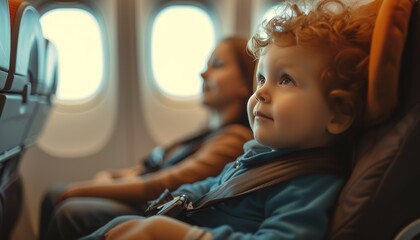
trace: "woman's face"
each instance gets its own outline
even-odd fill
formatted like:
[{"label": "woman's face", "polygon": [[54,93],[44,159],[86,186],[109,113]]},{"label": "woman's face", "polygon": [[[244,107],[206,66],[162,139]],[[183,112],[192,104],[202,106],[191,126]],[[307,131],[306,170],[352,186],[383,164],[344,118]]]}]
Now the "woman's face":
[{"label": "woman's face", "polygon": [[245,81],[241,73],[240,68],[233,51],[228,43],[222,41],[214,51],[208,62],[207,70],[201,74],[203,81],[203,89],[202,100],[203,104],[211,108],[217,109],[221,109],[225,106],[235,101],[242,101],[250,95],[251,91]]}]

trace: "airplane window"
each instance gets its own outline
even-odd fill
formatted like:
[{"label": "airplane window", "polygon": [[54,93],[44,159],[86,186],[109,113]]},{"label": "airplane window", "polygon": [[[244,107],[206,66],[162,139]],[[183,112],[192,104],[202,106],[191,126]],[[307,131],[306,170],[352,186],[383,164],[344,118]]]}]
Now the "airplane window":
[{"label": "airplane window", "polygon": [[215,46],[215,33],[213,23],[208,14],[200,8],[195,6],[178,6],[172,5],[161,10],[156,17],[153,24],[151,39],[151,50],[152,70],[156,84],[162,92],[170,96],[179,97],[189,97],[199,95],[201,91],[201,81],[199,74],[204,68],[206,61],[211,49]]},{"label": "airplane window", "polygon": [[94,16],[85,10],[77,8],[62,8],[60,9],[54,9],[47,12],[41,17],[41,23],[43,28],[44,36],[54,43],[58,50],[59,60],[60,81],[58,86],[56,95],[58,100],[74,101],[75,100],[85,100],[94,96],[101,84],[103,77],[103,45],[99,25]]}]

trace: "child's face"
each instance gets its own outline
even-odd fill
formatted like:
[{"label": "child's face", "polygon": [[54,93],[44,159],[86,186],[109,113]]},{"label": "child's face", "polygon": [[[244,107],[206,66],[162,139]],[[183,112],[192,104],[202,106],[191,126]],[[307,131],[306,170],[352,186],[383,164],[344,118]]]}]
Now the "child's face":
[{"label": "child's face", "polygon": [[333,114],[322,94],[319,85],[319,79],[320,73],[326,62],[323,56],[296,46],[286,47],[279,47],[273,43],[266,47],[265,52],[260,58],[257,71],[256,70],[257,89],[248,102],[248,115],[251,126],[253,130],[255,139],[261,143],[274,149],[283,148],[308,148],[328,145],[331,140],[331,134],[328,133],[327,126],[333,119]]}]

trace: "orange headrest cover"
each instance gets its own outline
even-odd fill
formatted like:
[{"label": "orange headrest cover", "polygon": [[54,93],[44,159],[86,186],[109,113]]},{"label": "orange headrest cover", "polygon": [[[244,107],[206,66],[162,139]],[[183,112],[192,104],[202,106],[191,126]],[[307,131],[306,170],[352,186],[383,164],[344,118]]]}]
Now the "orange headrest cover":
[{"label": "orange headrest cover", "polygon": [[401,60],[408,29],[411,12],[415,0],[384,0],[380,8],[374,29],[371,50],[369,66],[369,77],[366,110],[364,114],[364,121],[365,125],[372,125],[380,122],[384,120],[394,111],[398,101],[398,84]]}]

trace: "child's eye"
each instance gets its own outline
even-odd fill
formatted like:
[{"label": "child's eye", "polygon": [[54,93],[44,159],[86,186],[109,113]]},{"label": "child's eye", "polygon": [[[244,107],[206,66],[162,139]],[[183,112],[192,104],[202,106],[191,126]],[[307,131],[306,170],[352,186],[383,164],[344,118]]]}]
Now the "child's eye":
[{"label": "child's eye", "polygon": [[265,82],[266,81],[263,75],[259,74],[257,76],[257,86],[262,86]]},{"label": "child's eye", "polygon": [[279,80],[279,84],[282,85],[294,85],[294,81],[289,75],[285,74],[286,75],[282,75],[281,79]]}]

